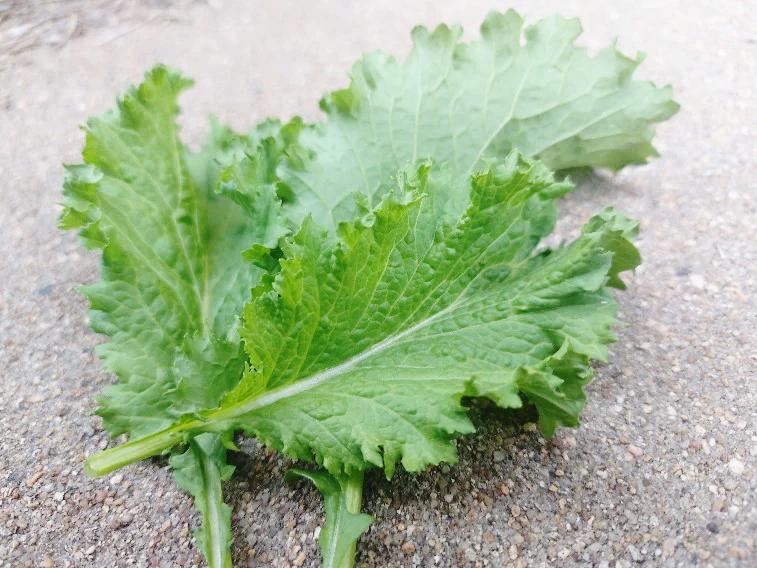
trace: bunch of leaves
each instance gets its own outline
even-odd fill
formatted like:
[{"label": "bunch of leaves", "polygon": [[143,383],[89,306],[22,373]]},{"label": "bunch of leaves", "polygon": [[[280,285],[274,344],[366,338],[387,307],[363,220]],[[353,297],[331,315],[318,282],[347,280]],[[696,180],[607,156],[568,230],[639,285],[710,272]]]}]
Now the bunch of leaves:
[{"label": "bunch of leaves", "polygon": [[630,78],[638,63],[610,47],[592,58],[573,44],[580,30],[576,21],[550,17],[523,32],[519,15],[491,13],[482,26],[482,39],[463,45],[458,27],[415,28],[411,56],[402,64],[383,54],[367,55],[353,68],[351,85],[322,99],[326,121],[312,125],[266,121],[244,136],[216,124],[204,150],[192,155],[178,138],[176,98],[189,81],[159,65],[120,99],[116,110],[88,123],[83,165],[68,167],[61,226],[78,229],[86,245],[103,250],[103,281],[84,289],[91,302],[93,328],[111,338],[98,353],[120,382],[106,389],[98,411],[111,435],[129,433],[130,442],[90,457],[86,471],[97,476],[152,455],[169,452],[179,485],[193,494],[205,520],[197,538],[211,566],[229,566],[230,516],[220,486],[233,470],[225,461],[234,431],[240,430],[299,460],[316,462],[324,470],[292,472],[312,480],[325,496],[327,517],[320,539],[326,566],[351,566],[356,541],[371,519],[360,512],[364,469],[380,466],[390,478],[398,462],[411,472],[455,458],[454,437],[474,431],[461,400],[467,396],[486,397],[501,407],[519,407],[525,399],[537,406],[541,431],[550,436],[558,425],[576,426],[585,398],[582,388],[592,377],[591,359],[604,360],[616,309],[607,287],[623,287],[618,274],[637,265],[640,257],[631,243],[637,224],[608,209],[589,221],[576,241],[552,250],[538,248],[556,220],[555,200],[572,186],[555,180],[549,169],[604,166],[617,169],[653,156],[651,124],[676,112],[669,91]]}]

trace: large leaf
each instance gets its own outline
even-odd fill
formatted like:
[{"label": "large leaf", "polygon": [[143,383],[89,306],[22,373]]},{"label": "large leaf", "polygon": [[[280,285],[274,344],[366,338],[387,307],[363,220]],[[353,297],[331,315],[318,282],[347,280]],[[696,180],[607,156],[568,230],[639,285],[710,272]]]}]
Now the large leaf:
[{"label": "large leaf", "polygon": [[674,115],[679,105],[672,101],[670,88],[657,89],[652,83],[631,79],[641,60],[626,57],[612,45],[592,57],[573,43],[582,30],[577,20],[551,17],[523,30],[523,21],[516,12],[491,13],[481,27],[481,40],[461,44],[462,29],[441,25],[432,32],[418,26],[412,33],[413,49],[402,64],[382,53],[367,54],[353,68],[349,88],[326,95],[321,104],[327,120],[301,132],[299,152],[292,151],[278,172],[285,183],[286,215],[298,222],[310,213],[321,226],[334,227],[338,221],[351,219],[355,211],[353,192],[362,193],[377,203],[397,169],[426,157],[447,164],[454,184],[466,185],[470,175],[489,157],[503,158],[513,147],[526,156],[537,157],[553,170],[585,166],[618,169],[626,165],[643,163],[656,153],[651,143],[654,132],[650,125]]},{"label": "large leaf", "polygon": [[544,432],[550,435],[556,423],[575,425],[584,400],[580,387],[591,377],[589,358],[605,358],[616,306],[604,289],[614,272],[613,254],[621,241],[625,253],[628,246],[620,220],[609,214],[568,247],[533,256],[534,246],[551,230],[555,216],[554,199],[569,189],[569,184],[554,182],[544,166],[521,161],[513,153],[505,164],[472,177],[470,206],[456,222],[447,224],[436,215],[433,196],[443,193],[425,167],[398,192],[385,198],[379,208],[361,221],[343,224],[334,239],[308,219],[286,248],[281,274],[264,280],[245,310],[243,334],[252,367],[213,418],[225,418],[298,459],[315,459],[333,474],[381,465],[390,476],[398,459],[411,472],[456,456],[450,437],[473,430],[460,401],[463,395],[487,396],[503,407],[520,407],[522,390],[539,408]]},{"label": "large leaf", "polygon": [[606,288],[618,280],[618,272],[638,265],[638,254],[628,240],[637,226],[609,210],[588,222],[582,235],[567,246],[535,253],[539,240],[551,231],[556,215],[554,200],[571,188],[568,183],[556,183],[543,165],[523,161],[513,152],[505,163],[471,177],[469,205],[457,220],[448,221],[437,213],[437,197],[448,195],[426,164],[414,175],[399,175],[400,185],[360,219],[340,226],[337,236],[307,219],[298,233],[285,243],[280,273],[263,277],[244,313],[243,335],[250,363],[243,379],[216,409],[200,412],[149,438],[129,443],[89,459],[92,468],[144,458],[191,432],[242,429],[298,459],[315,460],[335,476],[379,465],[390,476],[399,460],[410,471],[457,458],[451,438],[474,430],[460,401],[465,395],[488,397],[502,407],[521,407],[524,395],[538,407],[542,431],[549,436],[558,424],[575,425],[584,402],[583,385],[592,377],[591,359],[605,359],[616,307]]}]

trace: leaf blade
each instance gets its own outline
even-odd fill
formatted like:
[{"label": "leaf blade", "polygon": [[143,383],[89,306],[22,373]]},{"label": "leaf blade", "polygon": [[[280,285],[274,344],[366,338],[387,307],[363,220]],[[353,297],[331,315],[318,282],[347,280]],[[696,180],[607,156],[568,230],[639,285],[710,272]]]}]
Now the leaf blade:
[{"label": "leaf blade", "polygon": [[[241,153],[239,147],[251,141],[215,124],[211,139],[199,154],[191,155],[179,140],[177,96],[192,82],[160,64],[147,73],[141,85],[129,89],[119,98],[117,108],[88,122],[83,164],[67,167],[60,227],[77,230],[88,245],[103,250],[102,280],[82,289],[90,301],[92,327],[111,339],[97,349],[105,367],[119,377],[119,383],[105,389],[98,412],[112,436],[128,431],[138,437],[170,424],[183,414],[212,405],[240,379],[243,361],[234,352],[238,316],[262,270],[240,259],[251,242],[270,242],[280,233],[277,217],[261,218],[254,207],[244,207],[216,191],[220,164]],[[197,380],[198,369],[188,370],[192,364],[202,367],[214,380]],[[186,392],[191,376],[194,393]]]},{"label": "leaf blade", "polygon": [[[493,171],[473,177],[469,210],[450,226],[437,218],[432,201],[421,198],[417,184],[385,200],[370,219],[343,225],[337,237],[309,222],[286,245],[280,274],[261,283],[246,310],[243,331],[251,367],[218,409],[200,414],[205,428],[240,428],[296,458],[316,461],[336,476],[378,465],[391,477],[398,460],[410,471],[457,458],[451,439],[474,430],[460,401],[463,396],[486,396],[505,408],[522,405],[521,393],[532,398],[543,415],[542,430],[549,435],[557,424],[575,425],[584,402],[582,387],[593,376],[589,360],[606,358],[616,307],[606,290],[613,271],[615,250],[628,250],[628,221],[609,210],[589,221],[583,234],[573,244],[534,255],[539,238],[551,229],[555,213],[552,202],[567,188],[554,182],[546,170],[515,157]],[[421,175],[417,181],[428,195],[440,190]],[[402,262],[415,255],[415,267]],[[378,289],[372,275],[380,275]]]},{"label": "leaf blade", "polygon": [[[147,73],[141,85],[129,89],[119,99],[115,109],[88,121],[82,164],[67,167],[60,228],[78,231],[87,247],[102,249],[102,280],[83,289],[90,302],[90,317],[93,329],[110,337],[97,351],[106,369],[116,374],[119,382],[105,389],[97,410],[111,436],[125,433],[161,453],[160,436],[151,435],[196,410],[214,406],[240,380],[246,359],[236,329],[241,308],[262,270],[242,260],[242,254],[253,241],[269,244],[280,232],[277,214],[268,214],[279,204],[270,199],[264,216],[256,203],[239,203],[217,192],[221,166],[242,152],[241,147],[259,143],[268,126],[264,125],[245,138],[215,124],[210,140],[198,154],[191,154],[180,141],[177,120],[179,94],[192,82],[160,64]],[[179,484],[193,494],[204,517],[199,542],[211,566],[230,566],[230,509],[223,503],[221,483],[231,473],[215,434],[201,434],[195,438],[179,433],[171,445],[189,443],[186,453],[171,458]],[[100,474],[121,465],[117,462],[94,459],[84,467],[89,474]],[[256,179],[266,182],[265,172]]]},{"label": "leaf blade", "polygon": [[525,28],[521,17],[512,10],[505,13],[491,12],[481,27],[481,39],[461,44],[461,28],[442,25],[431,31],[419,26],[412,32],[413,49],[403,63],[381,53],[366,54],[352,69],[350,87],[327,95],[320,104],[328,120],[301,131],[299,138],[301,148],[282,163],[279,174],[295,198],[285,205],[285,212],[297,225],[309,212],[321,226],[336,228],[338,221],[352,219],[356,210],[353,191],[366,195],[372,207],[379,202],[396,170],[422,158],[449,165],[454,183],[463,183],[488,159],[501,159],[513,149],[544,162],[552,170],[587,166],[619,169],[628,164],[645,163],[648,157],[657,155],[651,142],[654,132],[651,125],[672,116],[677,110],[669,87],[659,89],[650,83],[631,79],[642,59],[626,58],[612,45],[593,57],[573,43],[582,31],[578,21],[552,17]]}]

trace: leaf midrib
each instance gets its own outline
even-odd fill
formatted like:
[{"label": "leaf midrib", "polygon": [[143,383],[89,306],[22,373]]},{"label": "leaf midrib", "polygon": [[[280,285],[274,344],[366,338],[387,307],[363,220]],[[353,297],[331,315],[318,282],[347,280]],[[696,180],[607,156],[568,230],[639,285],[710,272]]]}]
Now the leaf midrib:
[{"label": "leaf midrib", "polygon": [[[173,215],[168,214],[168,219],[177,241],[182,255],[187,263],[187,267],[192,279],[191,288],[194,292],[198,302],[199,318],[200,329],[206,336],[209,331],[209,323],[207,319],[207,311],[209,304],[209,291],[207,287],[207,249],[201,251],[205,272],[203,279],[206,287],[201,286],[196,274],[196,267],[190,258],[186,241]],[[167,210],[171,209],[161,185],[151,172],[138,157],[129,145],[121,136],[120,132],[107,123],[103,123],[108,129],[114,138],[126,152],[138,170],[144,173],[155,190],[155,194],[161,201]],[[179,160],[179,149],[175,129],[172,133],[172,148],[167,148],[171,161],[171,165],[177,186],[177,196],[181,194],[185,181]],[[161,146],[160,130],[156,124],[146,105],[140,101],[157,143]],[[198,204],[194,203],[193,217],[195,222],[194,232],[199,236],[198,216]],[[133,185],[115,176],[110,175],[111,179],[117,179],[129,186]],[[136,190],[133,194],[140,194]]]},{"label": "leaf midrib", "polygon": [[346,374],[353,370],[362,362],[391,348],[408,336],[431,325],[441,318],[458,308],[459,302],[454,302],[442,310],[398,333],[385,339],[343,362],[337,365],[318,372],[308,377],[256,396],[251,399],[246,399],[227,407],[218,409],[207,416],[209,420],[222,421],[236,418],[285,399],[293,397],[313,389],[335,378]]}]

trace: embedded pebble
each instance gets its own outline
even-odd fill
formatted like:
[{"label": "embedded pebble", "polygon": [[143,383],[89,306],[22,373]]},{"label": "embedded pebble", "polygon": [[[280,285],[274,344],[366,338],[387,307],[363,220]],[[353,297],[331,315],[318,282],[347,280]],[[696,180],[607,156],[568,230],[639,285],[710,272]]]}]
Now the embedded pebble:
[{"label": "embedded pebble", "polygon": [[745,467],[744,463],[738,459],[734,458],[729,462],[728,466],[731,472],[735,475],[741,475],[744,473]]},{"label": "embedded pebble", "polygon": [[628,446],[628,452],[632,455],[637,458],[642,456],[644,452],[640,447],[631,444],[631,445]]},{"label": "embedded pebble", "polygon": [[402,544],[401,549],[404,555],[405,554],[411,554],[416,551],[416,547],[414,543],[410,541],[406,541],[406,542]]}]

